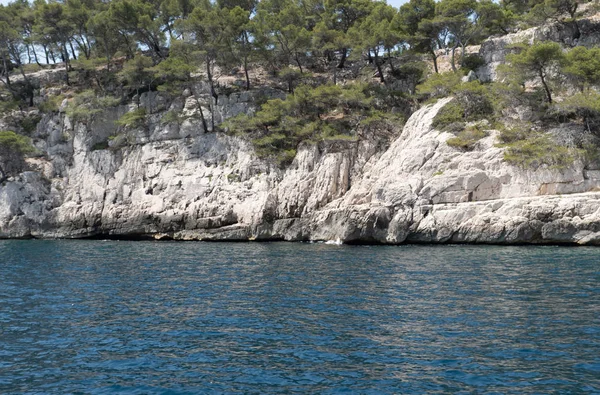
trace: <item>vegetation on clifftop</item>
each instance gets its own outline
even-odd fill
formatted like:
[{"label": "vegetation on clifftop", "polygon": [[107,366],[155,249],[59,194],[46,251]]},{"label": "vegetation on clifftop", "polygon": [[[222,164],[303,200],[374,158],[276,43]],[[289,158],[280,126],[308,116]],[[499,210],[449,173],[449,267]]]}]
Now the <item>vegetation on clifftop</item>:
[{"label": "vegetation on clifftop", "polygon": [[[531,121],[532,131],[518,140],[505,142],[508,162],[524,166],[535,164],[563,165],[549,160],[527,159],[538,151],[526,148],[532,145],[554,151],[563,158],[577,158],[582,149],[589,153],[600,134],[600,103],[598,88],[600,81],[600,49],[577,47],[568,50],[550,41],[512,47],[502,82],[482,83],[463,76],[485,64],[481,58],[467,54],[467,46],[479,44],[491,35],[506,34],[532,25],[554,22],[572,28],[574,41],[580,37],[579,21],[584,0],[439,0],[411,0],[397,9],[379,0],[218,0],[214,2],[202,0],[96,0],[34,1],[18,0],[0,8],[0,116],[38,108],[38,115],[24,116],[9,126],[20,135],[31,134],[42,113],[65,112],[73,122],[87,122],[108,108],[128,103],[137,105],[115,123],[122,129],[143,128],[155,110],[140,100],[145,92],[159,92],[173,100],[185,92],[196,100],[199,120],[205,130],[222,130],[252,139],[258,154],[284,165],[291,162],[300,143],[335,139],[355,140],[398,127],[421,102],[451,95],[455,98],[438,113],[433,127],[456,134],[448,143],[458,149],[472,150],[489,129],[509,130],[514,122]],[[219,125],[214,116],[221,96],[265,86],[284,91],[287,97],[262,102],[252,114],[241,115]],[[582,126],[589,137],[562,152],[542,130],[565,124]],[[55,69],[62,79],[51,94],[39,84],[45,69]],[[181,122],[182,117],[169,111],[164,123]],[[515,119],[515,110],[530,114],[524,119]],[[443,59],[447,60],[449,72],[442,73]],[[94,146],[99,150],[109,145],[103,142]]]}]

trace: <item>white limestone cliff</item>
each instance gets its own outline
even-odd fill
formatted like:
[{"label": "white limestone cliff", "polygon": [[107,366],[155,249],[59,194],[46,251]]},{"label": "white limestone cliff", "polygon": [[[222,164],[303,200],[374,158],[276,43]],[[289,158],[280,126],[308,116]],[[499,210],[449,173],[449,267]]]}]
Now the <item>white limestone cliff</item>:
[{"label": "white limestone cliff", "polygon": [[[381,149],[381,141],[373,140],[331,142],[301,147],[291,166],[284,171],[257,157],[250,143],[240,138],[202,130],[199,124],[165,138],[173,126],[156,124],[136,138],[136,144],[118,149],[92,149],[92,143],[115,115],[109,114],[92,129],[82,124],[73,125],[62,116],[45,119],[38,129],[44,133],[49,160],[38,164],[40,172],[26,172],[0,185],[0,237],[145,237],[208,240],[339,240],[345,242],[401,243],[406,242],[539,243],[563,243],[600,244],[600,179],[600,171],[585,170],[580,162],[560,171],[550,169],[524,170],[504,163],[502,148],[496,147],[494,130],[471,151],[461,151],[447,145],[446,140],[454,135],[432,129],[431,120],[449,98],[416,111],[388,149]],[[233,97],[226,105],[237,105],[237,112],[248,110],[248,98]]]},{"label": "white limestone cliff", "polygon": [[[454,135],[433,130],[431,122],[448,98],[415,111],[401,131],[398,127],[392,139],[375,134],[352,141],[328,141],[300,146],[292,164],[283,170],[257,156],[249,140],[204,129],[198,114],[209,114],[207,88],[199,85],[197,96],[188,91],[171,103],[156,93],[144,93],[138,100],[149,112],[147,127],[109,141],[109,147],[98,145],[116,134],[114,121],[131,108],[123,106],[102,113],[91,122],[74,122],[63,113],[43,117],[33,137],[37,148],[45,157],[31,160],[34,171],[27,171],[0,184],[0,238],[40,237],[45,238],[117,237],[192,240],[332,240],[350,243],[539,243],[600,244],[600,170],[588,169],[579,161],[564,169],[520,169],[503,161],[503,148],[496,146],[497,132],[490,130],[472,151],[460,151],[445,142]],[[486,64],[476,72],[480,80],[496,79],[496,67],[503,62],[511,44],[543,38],[574,45],[572,28],[567,24],[554,24],[487,40],[479,50]],[[266,88],[262,91],[236,93],[220,97],[214,112],[215,124],[240,113],[254,112],[258,97],[281,97],[284,93]],[[581,42],[596,44],[598,20],[580,20]],[[185,116],[181,124],[161,121],[168,110]],[[46,73],[42,91],[50,93],[55,75]]]}]

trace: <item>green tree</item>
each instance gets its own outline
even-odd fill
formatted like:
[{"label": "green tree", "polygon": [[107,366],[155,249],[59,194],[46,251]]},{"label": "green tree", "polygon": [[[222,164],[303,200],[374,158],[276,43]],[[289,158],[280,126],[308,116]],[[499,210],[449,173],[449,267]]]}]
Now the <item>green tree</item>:
[{"label": "green tree", "polygon": [[337,81],[337,76],[338,64],[336,61],[336,53],[340,52],[342,47],[343,48],[349,47],[348,46],[345,34],[337,30],[330,28],[325,21],[320,21],[315,27],[312,32],[312,41],[311,52],[322,61],[325,69],[330,68],[334,85]]},{"label": "green tree", "polygon": [[252,34],[253,24],[250,18],[250,12],[236,5],[233,9],[223,8],[221,12],[226,21],[227,28],[225,33],[227,34],[226,40],[228,43],[229,51],[231,58],[229,62],[224,62],[224,66],[228,63],[238,64],[241,62],[243,67],[246,84],[246,89],[250,90],[249,64],[253,51],[253,43],[251,38]]},{"label": "green tree", "polygon": [[281,165],[289,163],[294,157],[299,143],[303,141],[311,141],[315,142],[327,139],[353,139],[352,131],[359,121],[365,118],[373,106],[367,85],[357,84],[349,84],[343,87],[331,84],[314,87],[303,85],[296,88],[293,94],[288,95],[285,100],[277,99],[270,100],[263,104],[260,110],[250,116],[244,114],[227,121],[226,125],[230,132],[245,134],[250,134],[253,138],[253,143],[259,155],[273,158]]},{"label": "green tree", "polygon": [[410,0],[409,2],[402,5],[394,23],[398,31],[405,36],[410,46],[415,52],[428,54],[431,58],[434,67],[434,71],[438,74],[438,67],[437,60],[438,56],[437,51],[445,45],[445,38],[447,32],[443,25],[435,18],[435,2],[432,0]]},{"label": "green tree", "polygon": [[64,4],[58,3],[42,3],[36,8],[36,22],[34,28],[37,36],[41,37],[42,41],[57,48],[65,65],[65,75],[66,83],[69,84],[69,72],[71,69],[69,50],[70,47],[73,58],[76,58],[74,49],[72,46],[71,39],[74,33],[73,27],[67,17]]},{"label": "green tree", "polygon": [[[24,94],[28,98],[30,107],[34,105],[34,89],[30,79],[29,79],[24,70],[22,56],[28,47],[20,30],[19,20],[13,8],[0,6],[0,58],[6,79],[0,79],[8,90],[9,90],[15,99],[20,99],[19,95]],[[23,78],[24,86],[24,90],[18,91],[11,82],[9,74],[9,66],[14,65],[18,68]]]},{"label": "green tree", "polygon": [[217,0],[217,4],[219,8],[224,8],[233,9],[239,7],[251,14],[255,9],[258,1],[256,0]]},{"label": "green tree", "polygon": [[323,18],[330,27],[332,29],[342,33],[338,42],[345,46],[338,50],[342,53],[338,68],[343,68],[349,54],[352,44],[351,39],[347,37],[349,30],[355,26],[363,22],[366,17],[370,14],[375,4],[372,0],[324,0],[324,14]]},{"label": "green tree", "polygon": [[218,58],[227,52],[228,37],[227,30],[227,20],[224,16],[222,10],[210,4],[204,4],[196,6],[185,23],[184,28],[189,34],[193,44],[196,46],[197,50],[203,53],[206,76],[210,87],[211,95],[214,99],[216,104],[218,97],[216,87],[215,68]]},{"label": "green tree", "polygon": [[0,131],[0,184],[10,177],[19,174],[25,167],[25,156],[34,152],[35,150],[27,137],[17,134],[11,131]]},{"label": "green tree", "polygon": [[423,20],[432,19],[435,15],[435,2],[432,0],[411,0],[400,7],[399,11],[395,17],[400,30],[405,34],[409,36],[417,36],[419,29],[419,25]]},{"label": "green tree", "polygon": [[77,45],[80,54],[83,54],[88,59],[91,57],[91,47],[88,26],[88,22],[92,14],[94,5],[94,1],[88,0],[69,0],[65,2],[65,16],[71,24],[73,34],[72,38]]},{"label": "green tree", "polygon": [[92,16],[88,21],[87,26],[93,37],[95,46],[96,56],[103,56],[106,60],[106,68],[107,72],[110,72],[112,58],[121,44],[121,37],[117,28],[111,19],[108,11],[102,11]]},{"label": "green tree", "polygon": [[600,137],[600,94],[597,92],[588,90],[568,97],[556,104],[556,108],[561,115],[580,120],[588,131]]},{"label": "green tree", "polygon": [[451,60],[452,70],[456,72],[455,52],[458,47],[462,45],[463,51],[462,55],[464,56],[464,48],[475,34],[474,28],[474,22],[477,17],[477,11],[476,13],[477,4],[476,0],[441,0],[436,6],[436,22],[444,27],[448,34],[449,41],[451,46]]},{"label": "green tree", "polygon": [[600,84],[600,48],[595,48],[589,49],[579,46],[570,50],[566,55],[566,64],[564,68],[564,72],[572,77],[579,86],[582,91],[587,87],[588,91],[591,86]]},{"label": "green tree", "polygon": [[307,15],[303,7],[295,1],[283,2],[268,0],[258,3],[256,18],[257,33],[262,35],[268,38],[269,46],[273,47],[272,52],[280,65],[283,67],[289,66],[293,61],[302,73],[303,67],[302,62],[306,54],[311,48],[312,37],[307,25]]},{"label": "green tree", "polygon": [[382,62],[380,58],[380,54],[387,50],[389,56],[389,51],[396,46],[400,39],[399,35],[392,29],[392,25],[396,12],[394,8],[384,3],[378,3],[360,24],[356,24],[350,29],[348,33],[354,45],[355,50],[362,50],[367,52],[369,59],[372,59],[377,71],[380,82],[386,83],[382,67]]},{"label": "green tree", "polygon": [[20,60],[20,54],[18,50],[20,39],[20,37],[16,29],[9,23],[10,15],[4,6],[0,5],[0,55],[2,62],[2,69],[5,79],[2,81],[10,92],[14,92],[12,86],[10,76],[10,69],[12,65],[12,61],[16,54]]},{"label": "green tree", "polygon": [[124,83],[129,87],[134,90],[136,94],[138,108],[140,104],[140,99],[139,95],[142,88],[147,87],[149,92],[151,89],[151,85],[155,78],[153,71],[151,69],[153,62],[151,58],[138,54],[132,59],[128,61],[124,64],[123,69],[118,73]]},{"label": "green tree", "polygon": [[163,27],[157,7],[152,3],[139,0],[113,0],[110,4],[109,11],[110,19],[124,37],[132,35],[142,44],[152,51],[158,59],[163,59],[167,56],[163,49],[166,42]]},{"label": "green tree", "polygon": [[531,45],[524,45],[520,46],[521,52],[517,54],[511,54],[507,56],[507,60],[512,67],[509,73],[520,78],[522,82],[531,79],[538,79],[543,87],[548,103],[552,103],[552,90],[550,86],[551,76],[560,70],[560,66],[564,63],[565,57],[559,44],[554,42],[542,42]]},{"label": "green tree", "polygon": [[172,42],[169,57],[152,68],[151,71],[162,84],[157,88],[161,91],[166,91],[173,94],[178,94],[185,89],[189,89],[196,101],[203,127],[205,131],[209,130],[206,118],[203,112],[201,103],[198,101],[199,93],[196,91],[198,79],[195,75],[197,70],[196,64],[200,63],[204,57],[203,53],[194,46],[182,40],[176,40]]},{"label": "green tree", "polygon": [[12,14],[12,24],[19,32],[23,39],[24,48],[27,55],[27,63],[33,63],[34,60],[38,65],[40,64],[35,50],[33,28],[35,21],[34,11],[30,4],[25,0],[16,0],[8,5],[7,8]]},{"label": "green tree", "polygon": [[528,18],[532,23],[541,24],[549,20],[564,24],[568,24],[572,23],[574,30],[572,38],[577,39],[581,36],[577,19],[577,14],[581,0],[545,0],[536,4],[531,10],[528,16]]}]

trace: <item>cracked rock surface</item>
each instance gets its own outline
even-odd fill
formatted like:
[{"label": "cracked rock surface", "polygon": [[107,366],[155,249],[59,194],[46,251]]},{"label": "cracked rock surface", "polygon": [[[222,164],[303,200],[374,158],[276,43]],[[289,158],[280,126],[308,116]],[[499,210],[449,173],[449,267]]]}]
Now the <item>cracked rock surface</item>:
[{"label": "cracked rock surface", "polygon": [[[148,95],[141,98],[153,111],[150,127],[137,133],[132,144],[118,149],[94,149],[94,144],[114,133],[112,121],[127,109],[117,109],[89,125],[73,123],[64,115],[45,117],[37,128],[38,148],[47,153],[47,159],[38,161],[36,171],[25,172],[0,185],[0,238],[32,237],[146,237],[188,240],[334,240],[343,242],[374,243],[428,242],[435,243],[539,243],[600,244],[600,191],[600,171],[586,170],[580,162],[560,171],[543,168],[526,171],[503,162],[503,149],[495,146],[496,136],[494,130],[471,151],[461,151],[447,145],[446,140],[454,135],[433,130],[431,120],[449,99],[444,99],[416,111],[390,145],[373,138],[301,146],[292,164],[282,170],[257,157],[250,142],[240,138],[205,130],[197,121],[187,121],[179,125],[160,125],[160,117],[167,111],[195,111],[202,101],[188,99],[170,105]],[[221,103],[217,116],[224,118],[252,110],[252,98],[245,95],[232,95]]]}]

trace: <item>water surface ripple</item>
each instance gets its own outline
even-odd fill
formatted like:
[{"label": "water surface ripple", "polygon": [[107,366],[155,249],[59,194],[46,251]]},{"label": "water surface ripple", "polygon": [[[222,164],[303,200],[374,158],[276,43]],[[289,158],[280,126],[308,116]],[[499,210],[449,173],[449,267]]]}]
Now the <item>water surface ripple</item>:
[{"label": "water surface ripple", "polygon": [[333,246],[321,244],[257,243],[176,243],[77,241],[0,241],[0,394],[49,394],[82,393],[105,394],[302,393],[418,394],[425,393],[504,393],[525,394],[556,393],[575,394],[600,393],[600,250],[593,248],[454,246]]}]

